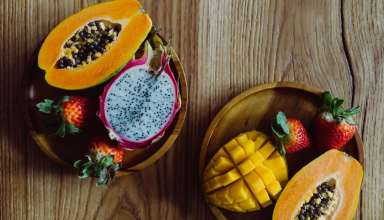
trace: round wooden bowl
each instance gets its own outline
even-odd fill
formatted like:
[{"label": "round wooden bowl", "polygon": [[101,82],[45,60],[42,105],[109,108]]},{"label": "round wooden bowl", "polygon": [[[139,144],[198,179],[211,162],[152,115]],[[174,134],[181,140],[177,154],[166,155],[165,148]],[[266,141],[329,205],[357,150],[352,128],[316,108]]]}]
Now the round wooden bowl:
[{"label": "round wooden bowl", "polygon": [[[259,130],[271,136],[270,123],[277,111],[284,111],[288,116],[297,118],[301,120],[307,128],[311,128],[312,121],[316,114],[321,103],[321,98],[322,90],[299,83],[293,82],[278,82],[267,84],[259,85],[244,92],[234,98],[223,107],[211,123],[205,135],[201,149],[199,165],[200,176],[202,176],[204,169],[208,162],[221,146],[240,133],[254,129]],[[209,207],[215,217],[220,220],[234,220],[239,219],[244,220],[248,219],[257,220],[262,220],[271,219],[274,206],[254,212],[246,213],[238,213],[232,212],[209,205]],[[317,149],[312,148],[293,154],[288,154],[287,157],[290,177],[305,165],[321,154]],[[342,149],[346,152],[358,160],[363,164],[363,144],[361,139],[357,133],[354,138]]]},{"label": "round wooden bowl", "polygon": [[[106,135],[106,131],[99,119],[95,116],[90,125],[81,134],[75,135],[69,135],[64,138],[57,137],[54,132],[58,128],[47,122],[51,120],[48,116],[37,111],[36,104],[46,98],[56,99],[65,95],[78,95],[85,96],[93,100],[95,108],[97,108],[98,98],[105,84],[85,90],[73,91],[68,91],[55,88],[50,86],[45,82],[44,73],[36,65],[37,61],[33,60],[33,70],[26,81],[28,82],[25,92],[26,114],[26,119],[32,137],[40,149],[50,158],[54,161],[66,166],[72,166],[74,161],[83,158],[88,151],[91,139],[96,136],[102,135]],[[116,174],[119,176],[144,169],[157,161],[171,148],[181,131],[185,121],[187,111],[188,93],[185,72],[175,51],[172,48],[172,58],[170,62],[171,67],[179,84],[182,105],[178,114],[162,139],[158,142],[144,149],[140,149],[132,151],[126,151],[123,163],[123,168]]]}]

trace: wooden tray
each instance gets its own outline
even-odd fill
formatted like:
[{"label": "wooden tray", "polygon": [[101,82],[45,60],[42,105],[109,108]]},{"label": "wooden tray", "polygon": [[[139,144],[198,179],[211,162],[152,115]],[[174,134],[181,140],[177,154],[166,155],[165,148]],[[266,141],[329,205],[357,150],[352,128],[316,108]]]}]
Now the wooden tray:
[{"label": "wooden tray", "polygon": [[[77,91],[69,91],[57,89],[48,85],[45,81],[44,74],[36,65],[37,61],[33,60],[33,69],[28,77],[25,93],[26,113],[26,119],[32,137],[40,149],[51,159],[63,165],[72,167],[74,161],[83,157],[88,151],[90,141],[92,137],[107,133],[99,120],[95,115],[92,125],[88,126],[87,132],[78,135],[68,136],[61,138],[53,135],[54,131],[47,122],[48,116],[37,111],[36,104],[45,98],[56,99],[65,95],[80,95],[88,97],[95,101],[95,106],[97,106],[98,98],[105,84],[90,89]],[[172,58],[170,64],[176,78],[179,79],[179,84],[182,106],[177,116],[163,138],[157,143],[145,149],[141,149],[132,151],[126,151],[124,158],[123,167],[117,174],[118,176],[141,170],[154,163],[159,159],[171,148],[181,131],[186,117],[188,97],[187,83],[184,70],[176,53],[172,50]]]},{"label": "wooden tray", "polygon": [[[199,165],[200,177],[206,165],[218,149],[228,141],[240,133],[250,130],[255,129],[262,131],[270,136],[270,123],[275,113],[280,110],[284,111],[288,116],[296,117],[303,121],[307,128],[312,128],[311,124],[319,106],[321,105],[321,95],[323,91],[319,89],[302,84],[293,82],[279,82],[277,83],[265,84],[257,86],[242,93],[233,99],[223,107],[211,123],[205,135],[201,149]],[[263,210],[244,214],[232,212],[209,205],[210,209],[216,218],[220,220],[234,220],[238,219],[245,220],[249,219],[256,220],[267,220],[272,218],[273,206]],[[314,147],[310,149],[287,156],[290,177],[306,164],[321,154]],[[363,143],[357,133],[354,138],[342,149],[357,159],[363,164]]]}]

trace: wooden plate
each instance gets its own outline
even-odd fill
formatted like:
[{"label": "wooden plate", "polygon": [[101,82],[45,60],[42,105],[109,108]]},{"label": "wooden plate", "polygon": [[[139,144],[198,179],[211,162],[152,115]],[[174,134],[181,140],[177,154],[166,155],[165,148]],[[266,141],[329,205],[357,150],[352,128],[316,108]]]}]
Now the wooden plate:
[{"label": "wooden plate", "polygon": [[[45,81],[44,74],[36,65],[37,61],[33,60],[33,69],[29,75],[27,80],[28,84],[25,91],[26,113],[26,120],[29,126],[31,135],[41,150],[54,161],[67,166],[71,166],[74,161],[83,157],[87,152],[91,138],[95,136],[106,134],[106,131],[99,120],[95,115],[91,125],[82,134],[70,136],[63,138],[57,137],[54,133],[58,126],[48,123],[50,120],[49,116],[39,113],[36,108],[36,104],[45,98],[56,99],[65,95],[78,95],[87,96],[95,102],[94,105],[97,106],[98,98],[105,84],[90,89],[77,91],[69,91],[57,89],[48,85]],[[176,78],[179,79],[179,84],[182,106],[180,111],[163,138],[157,143],[145,149],[141,149],[132,151],[126,151],[123,164],[123,169],[116,174],[119,175],[125,175],[131,172],[141,170],[154,163],[164,155],[171,147],[180,133],[186,117],[188,97],[187,88],[187,83],[184,70],[176,53],[172,50],[173,55],[170,64]]]},{"label": "wooden plate", "polygon": [[[254,129],[262,131],[270,136],[270,123],[275,113],[280,110],[284,111],[288,116],[296,117],[303,121],[307,128],[312,128],[311,124],[319,106],[321,105],[321,97],[322,90],[302,84],[293,82],[279,82],[277,83],[265,84],[257,86],[244,92],[232,99],[229,103],[224,106],[211,123],[205,135],[201,149],[199,165],[200,177],[205,167],[208,162],[219,148],[228,141],[240,133]],[[213,206],[209,206],[213,214],[220,220],[234,220],[239,219],[244,220],[248,219],[257,220],[266,220],[272,218],[273,206],[263,210],[244,214],[227,211]],[[310,149],[287,156],[290,177],[306,164],[321,154],[314,147]],[[342,149],[357,159],[363,164],[363,143],[357,133],[354,138]]]}]

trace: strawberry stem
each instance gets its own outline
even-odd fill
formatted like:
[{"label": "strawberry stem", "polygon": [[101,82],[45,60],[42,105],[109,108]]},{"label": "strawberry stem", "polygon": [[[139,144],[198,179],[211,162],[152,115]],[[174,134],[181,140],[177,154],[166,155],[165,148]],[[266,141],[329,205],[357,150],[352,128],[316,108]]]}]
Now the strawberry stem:
[{"label": "strawberry stem", "polygon": [[353,116],[359,113],[360,113],[360,108],[359,106],[353,107],[349,109],[344,110],[342,106],[344,102],[344,100],[336,97],[333,97],[331,93],[327,91],[322,94],[323,102],[323,111],[331,113],[331,115],[327,115],[328,120],[332,120],[332,119],[336,120],[337,123],[341,123],[342,121],[346,121],[347,123],[352,125],[356,124],[354,120],[353,121]]},{"label": "strawberry stem", "polygon": [[277,148],[280,154],[284,156],[286,154],[286,150],[284,146],[284,145],[288,140],[290,133],[289,127],[288,124],[287,119],[284,113],[280,111],[276,114],[275,121],[272,123],[271,128],[274,138],[277,144]]}]

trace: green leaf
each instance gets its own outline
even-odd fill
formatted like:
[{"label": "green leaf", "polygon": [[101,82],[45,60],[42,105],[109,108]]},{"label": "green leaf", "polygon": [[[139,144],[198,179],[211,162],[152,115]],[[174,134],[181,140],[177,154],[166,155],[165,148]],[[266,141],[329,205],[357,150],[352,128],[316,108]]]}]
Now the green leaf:
[{"label": "green leaf", "polygon": [[101,170],[100,173],[97,183],[98,186],[106,185],[108,182],[110,177],[109,172],[107,168],[105,168]]},{"label": "green leaf", "polygon": [[289,134],[290,132],[289,133],[289,128],[287,123],[287,119],[284,113],[282,112],[278,112],[276,116],[276,123],[282,130],[285,134]]},{"label": "green leaf", "polygon": [[120,170],[121,166],[120,164],[113,164],[111,168],[112,168],[112,170],[116,172],[116,171]]},{"label": "green leaf", "polygon": [[323,100],[324,105],[328,107],[330,107],[332,102],[333,98],[330,92],[328,91],[327,91],[322,94]]},{"label": "green leaf", "polygon": [[80,132],[81,130],[75,126],[71,124],[67,123],[66,124],[66,130],[68,134],[75,134]]},{"label": "green leaf", "polygon": [[283,144],[281,142],[277,145],[278,147],[277,146],[278,150],[279,154],[280,152],[280,155],[285,156],[286,154],[286,150]]},{"label": "green leaf", "polygon": [[352,116],[349,116],[345,117],[346,124],[347,123],[351,125],[356,125],[356,123]]},{"label": "green leaf", "polygon": [[334,107],[335,109],[339,109],[342,105],[344,102],[344,100],[337,98],[335,98],[334,101],[335,102]]},{"label": "green leaf", "polygon": [[63,138],[64,137],[68,134],[76,134],[81,132],[81,130],[75,126],[66,122],[62,122],[59,128],[56,132],[56,135]]},{"label": "green leaf", "polygon": [[78,169],[82,166],[83,162],[82,160],[78,160],[73,163],[73,167],[77,168]]},{"label": "green leaf", "polygon": [[59,128],[56,132],[56,135],[63,138],[64,136],[65,138],[66,132],[66,123],[61,123],[60,127]]},{"label": "green leaf", "polygon": [[285,136],[286,135],[280,132],[276,129],[275,129],[273,125],[271,125],[271,129],[276,138],[280,140],[284,138]]},{"label": "green leaf", "polygon": [[357,114],[361,112],[360,107],[361,106],[358,106],[351,108],[344,111],[344,115],[347,116],[352,116]]},{"label": "green leaf", "polygon": [[80,174],[79,178],[82,179],[90,177],[90,170],[88,169],[83,169],[81,172],[81,176]]},{"label": "green leaf", "polygon": [[55,105],[54,106],[54,101],[50,99],[44,99],[43,102],[41,102],[37,104],[36,105],[36,106],[38,110],[39,111],[43,113],[49,114],[52,113],[52,110]]},{"label": "green leaf", "polygon": [[66,95],[64,97],[63,95],[62,102],[66,102],[69,101],[70,97],[71,96]]},{"label": "green leaf", "polygon": [[101,160],[101,162],[100,162],[102,166],[108,168],[106,167],[110,167],[113,163],[114,157],[113,155],[107,155],[109,156],[104,156]]}]

